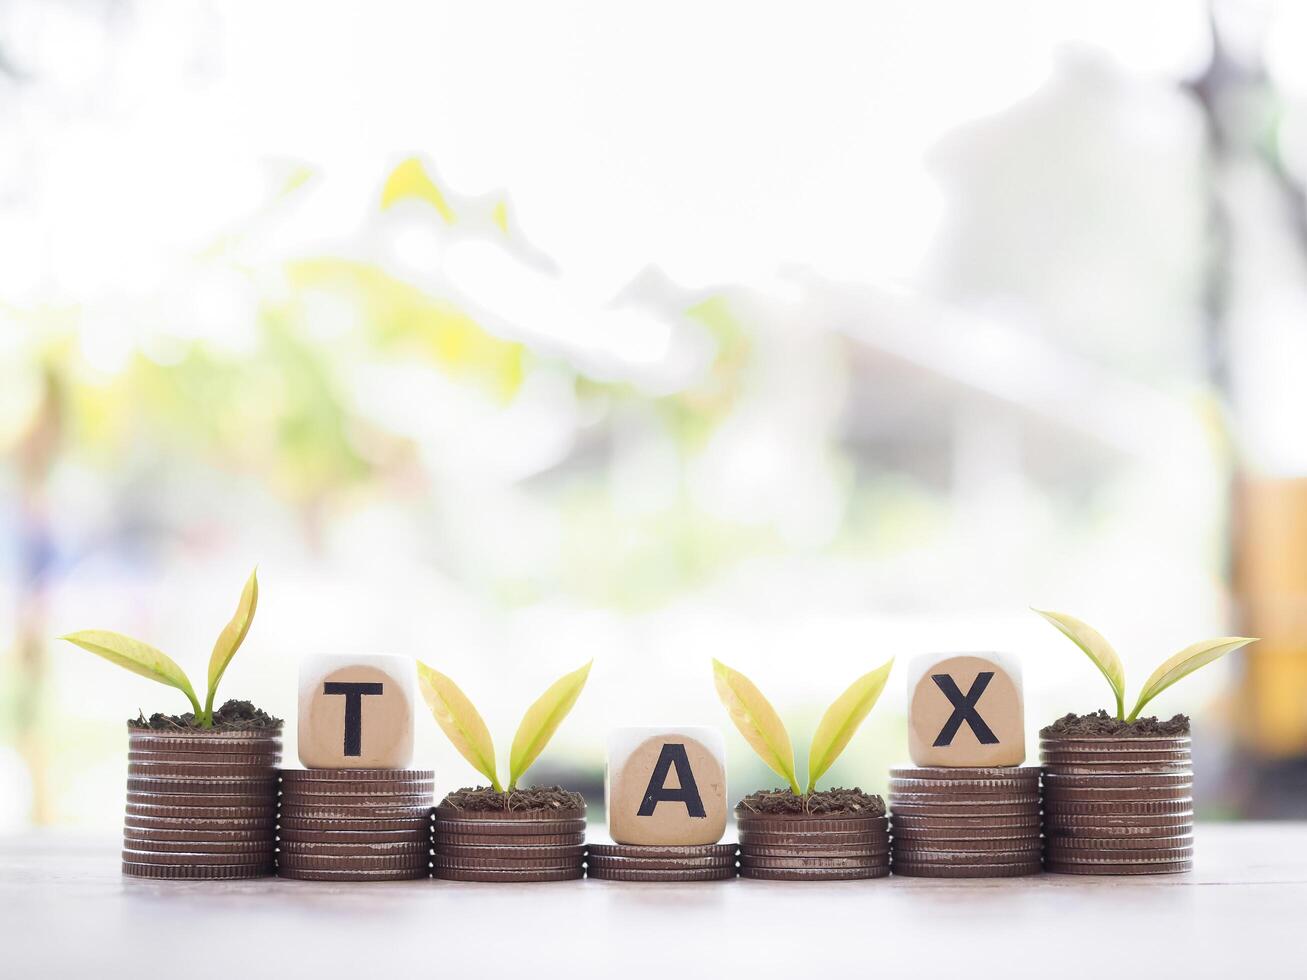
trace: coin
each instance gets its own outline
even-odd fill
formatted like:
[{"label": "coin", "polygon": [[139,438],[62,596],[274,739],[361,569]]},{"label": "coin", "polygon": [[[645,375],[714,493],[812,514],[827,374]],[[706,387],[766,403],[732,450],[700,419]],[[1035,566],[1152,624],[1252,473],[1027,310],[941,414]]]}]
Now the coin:
[{"label": "coin", "polygon": [[280,821],[280,826],[283,830],[316,831],[332,830],[369,832],[376,831],[408,831],[429,834],[429,821],[425,819],[364,819],[349,820],[330,818],[297,818],[283,817]]},{"label": "coin", "polygon": [[517,882],[521,883],[574,880],[584,877],[584,868],[578,865],[567,869],[547,870],[537,869],[503,870],[479,869],[475,870],[441,867],[434,868],[434,877],[445,880],[472,882]]},{"label": "coin", "polygon": [[415,867],[389,870],[366,870],[356,869],[322,870],[278,867],[276,871],[277,877],[289,880],[371,882],[426,879],[430,877],[430,870],[427,866]]},{"label": "coin", "polygon": [[1042,770],[1039,766],[1021,766],[1017,767],[895,767],[890,770],[891,779],[951,780],[965,782],[975,780],[1000,779],[1005,780],[1038,781]]},{"label": "coin", "polygon": [[742,814],[737,811],[737,827],[741,833],[756,832],[796,834],[801,833],[866,833],[884,828],[888,824],[885,814],[852,818],[843,816],[833,817],[818,816],[814,817],[779,817]]},{"label": "coin", "polygon": [[443,804],[436,807],[435,815],[438,820],[496,823],[505,822],[519,822],[536,823],[584,821],[586,812],[585,807],[566,809],[491,811],[470,811]]},{"label": "coin", "polygon": [[123,843],[125,848],[135,851],[146,851],[160,853],[189,853],[240,854],[264,856],[271,856],[275,845],[273,841],[265,838],[255,840],[187,841],[160,840],[125,834]]},{"label": "coin", "polygon": [[747,854],[751,857],[879,857],[890,854],[890,845],[886,842],[873,846],[806,845],[782,847],[752,846],[742,849],[741,855]]},{"label": "coin", "polygon": [[448,857],[438,854],[432,860],[433,867],[439,871],[448,869],[466,871],[558,871],[582,867],[582,858],[473,858]]},{"label": "coin", "polygon": [[1081,847],[1061,842],[1051,842],[1046,850],[1047,858],[1052,861],[1069,864],[1107,863],[1171,863],[1193,859],[1194,846],[1143,848],[1108,848],[1096,846]]},{"label": "coin", "polygon": [[890,864],[886,864],[857,868],[834,868],[780,869],[749,867],[740,869],[740,877],[758,880],[787,881],[816,881],[863,880],[887,877],[891,872]]},{"label": "coin", "polygon": [[839,857],[773,857],[742,854],[740,863],[742,868],[757,869],[810,869],[841,870],[880,867],[888,864],[888,854],[871,858]]},{"label": "coin", "polygon": [[1092,826],[1080,826],[1073,828],[1058,826],[1045,827],[1045,832],[1048,839],[1083,840],[1097,840],[1117,842],[1106,846],[1134,846],[1126,842],[1192,836],[1193,826],[1192,822],[1184,822],[1169,826],[1145,826],[1125,825],[1112,827]]},{"label": "coin", "polygon": [[925,805],[901,803],[892,803],[892,816],[896,822],[903,817],[943,818],[948,817],[969,817],[985,820],[1000,818],[1022,817],[1039,814],[1039,803],[993,805],[974,803],[942,803]]},{"label": "coin", "polygon": [[523,836],[534,834],[549,836],[582,833],[586,830],[585,820],[551,821],[542,821],[534,824],[522,821],[512,821],[499,824],[481,820],[459,821],[438,818],[435,823],[436,835],[441,836],[452,834],[459,835],[494,836]]},{"label": "coin", "polygon": [[738,845],[729,844],[677,845],[591,844],[588,849],[591,856],[598,857],[639,858],[654,858],[658,859],[712,857],[735,858]]},{"label": "coin", "polygon": [[283,797],[311,802],[351,797],[384,798],[395,796],[425,796],[430,806],[434,783],[427,781],[402,781],[389,782],[373,781],[335,782],[319,781],[308,783],[281,783],[280,792]]},{"label": "coin", "polygon": [[280,751],[219,753],[215,752],[189,752],[138,750],[128,751],[128,763],[147,765],[161,764],[205,766],[211,765],[244,767],[258,766],[275,769],[279,765]]},{"label": "coin", "polygon": [[487,835],[442,833],[437,828],[436,839],[439,846],[467,846],[471,847],[486,846],[521,846],[542,847],[584,845],[586,835],[582,832],[569,834],[515,835]]},{"label": "coin", "polygon": [[895,812],[891,825],[895,833],[905,830],[919,829],[929,831],[972,830],[1016,833],[1018,829],[1034,828],[1036,833],[1041,824],[1040,814],[1036,809],[1008,816],[987,814],[980,816],[917,816]]},{"label": "coin", "polygon": [[284,854],[310,855],[340,857],[399,855],[414,856],[420,855],[425,859],[430,857],[430,844],[425,841],[414,841],[346,843],[302,842],[282,840],[278,845],[280,852]]},{"label": "coin", "polygon": [[175,828],[146,828],[126,826],[124,830],[125,837],[149,841],[169,841],[173,842],[203,844],[214,842],[257,842],[261,844],[272,840],[274,836],[273,828],[260,828],[231,830],[215,829],[200,829],[183,826]]},{"label": "coin", "polygon": [[1181,764],[1187,768],[1191,763],[1191,758],[1188,752],[1120,752],[1103,750],[1095,751],[1050,751],[1042,752],[1041,760],[1045,767],[1063,765],[1096,765],[1112,768],[1123,768],[1127,770],[1132,766],[1140,765]]},{"label": "coin", "polygon": [[263,795],[270,799],[275,798],[276,784],[273,778],[248,779],[216,778],[211,780],[199,779],[144,778],[128,777],[127,782],[127,792],[160,792],[187,795],[202,795],[206,793],[237,795],[245,793]]},{"label": "coin", "polygon": [[896,865],[901,861],[915,865],[982,865],[1020,863],[1032,860],[1038,860],[1041,854],[1041,847],[1037,843],[1032,847],[1016,848],[1008,850],[979,850],[959,849],[941,850],[894,847],[893,860]]},{"label": "coin", "polygon": [[127,804],[157,807],[169,807],[183,809],[196,808],[213,808],[262,806],[276,806],[276,797],[267,793],[247,794],[173,794],[134,792],[128,792],[127,797]]},{"label": "coin", "polygon": [[124,817],[124,826],[144,829],[175,830],[211,830],[215,831],[236,830],[250,830],[263,829],[270,837],[276,825],[275,817],[257,818],[193,818],[149,817],[129,814]]},{"label": "coin", "polygon": [[122,851],[122,859],[124,863],[148,865],[215,866],[249,865],[273,860],[273,849],[270,842],[265,851],[256,853],[244,852],[191,851],[187,852],[147,850],[125,847]]},{"label": "coin", "polygon": [[128,803],[124,811],[129,815],[156,818],[171,818],[181,820],[203,819],[214,820],[241,819],[274,819],[276,815],[276,806],[270,803],[262,806],[223,807],[174,807],[150,806]]},{"label": "coin", "polygon": [[429,807],[404,806],[392,807],[375,806],[369,807],[342,807],[332,806],[312,807],[284,805],[278,809],[282,818],[287,818],[311,820],[316,819],[338,819],[343,820],[366,819],[393,819],[422,820],[429,823]]},{"label": "coin", "polygon": [[1045,870],[1051,873],[1090,875],[1122,875],[1167,874],[1188,872],[1193,870],[1193,861],[1189,860],[1167,863],[1136,864],[1132,863],[1120,864],[1082,864],[1053,861],[1049,860],[1045,865]]},{"label": "coin", "polygon": [[1190,797],[1175,799],[1132,801],[1084,802],[1050,800],[1045,802],[1044,809],[1046,817],[1050,814],[1058,816],[1081,815],[1123,816],[1132,815],[1165,815],[1184,814],[1192,816],[1193,802]]},{"label": "coin", "polygon": [[1026,876],[1041,873],[1041,861],[1035,860],[998,864],[933,864],[902,861],[896,857],[893,864],[893,872],[896,876],[943,878],[978,878]]},{"label": "coin", "polygon": [[585,856],[585,849],[583,845],[561,846],[450,846],[442,843],[436,845],[435,851],[438,856],[453,858],[493,858],[513,860],[526,859],[551,859],[582,860]]},{"label": "coin", "polygon": [[328,809],[332,808],[341,809],[351,808],[360,811],[367,811],[380,808],[404,808],[423,811],[429,818],[431,794],[396,795],[389,797],[356,796],[348,797],[316,797],[312,798],[283,796],[280,801],[283,808],[311,809],[316,808]]},{"label": "coin", "polygon": [[217,733],[186,735],[163,732],[149,732],[137,730],[129,733],[129,747],[133,750],[175,751],[190,752],[266,752],[270,748],[281,749],[281,728],[257,732],[245,732],[229,731]]},{"label": "coin", "polygon": [[278,840],[284,844],[372,844],[409,843],[429,846],[430,840],[429,828],[425,827],[414,829],[395,831],[376,831],[304,830],[282,827],[277,832]]},{"label": "coin", "polygon": [[737,877],[737,869],[733,866],[680,870],[664,870],[632,869],[608,867],[591,867],[587,873],[589,878],[597,880],[636,882],[694,882],[728,880]]},{"label": "coin", "polygon": [[202,879],[211,880],[222,879],[226,880],[258,878],[272,875],[274,871],[272,862],[240,865],[160,865],[123,861],[122,866],[122,874],[134,877],[161,879]]},{"label": "coin", "polygon": [[1037,809],[1041,800],[1038,791],[1019,795],[1014,794],[920,793],[891,792],[889,799],[891,813],[904,806],[970,806],[1000,808],[1012,808],[1029,807]]},{"label": "coin", "polygon": [[128,775],[132,778],[150,778],[200,780],[209,781],[214,779],[275,780],[275,767],[262,764],[240,765],[225,765],[194,763],[175,764],[162,762],[157,763],[129,762]]},{"label": "coin", "polygon": [[1070,802],[1086,802],[1091,803],[1121,801],[1134,802],[1156,800],[1176,800],[1191,799],[1192,784],[1164,787],[1121,787],[1089,788],[1075,787],[1061,788],[1045,787],[1045,803],[1059,804]]},{"label": "coin", "polygon": [[829,844],[834,845],[877,845],[888,841],[889,835],[887,828],[873,832],[861,833],[767,833],[742,830],[739,832],[740,846],[796,846]]},{"label": "coin", "polygon": [[348,768],[344,769],[282,769],[280,775],[285,784],[311,784],[321,782],[355,782],[366,781],[389,782],[431,782],[434,778],[434,770],[415,770]]},{"label": "coin", "polygon": [[1192,741],[1189,736],[1159,736],[1118,738],[1109,736],[1084,736],[1080,737],[1040,737],[1040,749],[1067,750],[1150,751],[1188,751],[1191,747]]},{"label": "coin", "polygon": [[927,835],[916,832],[902,832],[894,835],[895,848],[943,849],[950,850],[986,851],[1019,850],[1029,848],[1039,849],[1042,840],[1038,833],[1018,837],[1008,836],[976,837]]},{"label": "coin", "polygon": [[426,870],[429,864],[429,855],[422,853],[374,855],[325,855],[283,851],[277,856],[278,867],[294,870],[321,870],[330,871],[347,870],[390,871],[420,868]]},{"label": "coin", "polygon": [[733,857],[710,857],[663,859],[647,858],[621,858],[589,856],[587,860],[588,865],[593,868],[648,870],[665,870],[669,871],[711,868],[734,868],[737,860]]},{"label": "coin", "polygon": [[1193,771],[1189,764],[1154,763],[1150,764],[1110,763],[1086,763],[1049,765],[1045,769],[1045,778],[1052,776],[1090,776],[1094,777],[1113,776],[1139,776],[1175,775],[1192,781]]},{"label": "coin", "polygon": [[1191,773],[1137,773],[1121,774],[1109,773],[1090,775],[1067,775],[1056,773],[1049,773],[1044,778],[1045,789],[1090,788],[1123,788],[1192,786],[1192,777]]},{"label": "coin", "polygon": [[1038,779],[1009,779],[941,780],[914,778],[892,778],[890,782],[890,797],[919,795],[956,797],[964,799],[995,796],[1016,798],[1038,796]]}]

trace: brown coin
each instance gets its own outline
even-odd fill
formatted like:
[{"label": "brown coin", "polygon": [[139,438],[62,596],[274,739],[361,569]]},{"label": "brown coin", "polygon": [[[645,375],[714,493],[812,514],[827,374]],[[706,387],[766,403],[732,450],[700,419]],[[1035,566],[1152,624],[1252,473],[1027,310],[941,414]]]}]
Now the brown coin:
[{"label": "brown coin", "polygon": [[991,805],[975,803],[942,803],[925,805],[902,803],[893,803],[892,808],[893,819],[897,822],[903,817],[941,818],[956,817],[972,817],[983,821],[997,818],[1028,817],[1039,813],[1039,804],[1019,804]]},{"label": "brown coin", "polygon": [[381,797],[397,795],[431,795],[434,783],[430,780],[399,780],[391,781],[350,781],[281,782],[280,789],[283,796],[309,800],[350,796]]},{"label": "brown coin", "polygon": [[695,858],[704,857],[735,858],[737,851],[736,844],[674,845],[591,844],[588,849],[591,856],[600,857],[631,858]]},{"label": "brown coin", "polygon": [[348,845],[363,844],[407,843],[429,845],[430,841],[429,827],[398,831],[376,831],[300,830],[282,827],[277,832],[278,839],[284,844],[305,844],[312,843]]},{"label": "brown coin", "polygon": [[486,821],[458,821],[438,818],[435,823],[436,834],[440,836],[455,835],[498,836],[502,835],[515,836],[524,836],[531,834],[550,836],[583,833],[586,829],[585,820],[554,821],[531,823],[522,821],[497,824]]},{"label": "brown coin", "polygon": [[1014,767],[895,767],[890,770],[891,779],[914,779],[966,781],[996,779],[1030,781],[1038,781],[1042,769],[1038,766],[1016,766]]},{"label": "brown coin", "polygon": [[1113,788],[1118,787],[1133,788],[1142,786],[1151,787],[1167,787],[1192,785],[1192,775],[1188,773],[1140,773],[1118,774],[1106,773],[1086,775],[1068,775],[1057,773],[1049,773],[1044,778],[1045,787],[1061,789],[1072,788]]},{"label": "brown coin", "polygon": [[438,820],[446,820],[454,822],[482,822],[494,824],[507,823],[542,823],[584,821],[586,817],[586,807],[563,809],[537,810],[521,810],[471,811],[442,804],[435,808],[435,815]]},{"label": "brown coin", "polygon": [[276,815],[276,807],[270,803],[263,806],[225,807],[173,807],[145,806],[129,803],[125,809],[127,815],[154,818],[169,818],[181,820],[201,819],[214,820],[243,819],[252,819],[273,820]]},{"label": "brown coin", "polygon": [[1092,765],[1107,768],[1121,768],[1128,771],[1131,766],[1169,764],[1189,768],[1192,762],[1188,753],[1170,752],[1117,752],[1099,751],[1095,752],[1045,751],[1041,760],[1045,766],[1076,765]]},{"label": "brown coin", "polygon": [[888,821],[885,814],[854,817],[843,816],[812,816],[782,817],[740,813],[737,808],[736,815],[737,826],[741,832],[792,833],[867,833],[883,828]]},{"label": "brown coin", "polygon": [[1038,849],[1041,845],[1042,840],[1038,833],[1017,837],[1006,836],[998,837],[944,837],[905,832],[894,836],[895,848],[908,848],[981,851],[992,851]]},{"label": "brown coin", "polygon": [[160,853],[193,853],[238,854],[265,856],[271,856],[276,843],[269,839],[225,841],[182,841],[160,840],[124,834],[124,848],[135,851],[148,851]]},{"label": "brown coin", "polygon": [[790,846],[830,844],[841,845],[872,845],[882,843],[888,840],[889,834],[888,829],[879,829],[873,832],[855,833],[771,833],[740,830],[739,835],[741,846],[763,845],[768,846]]},{"label": "brown coin", "polygon": [[1191,797],[1178,799],[1098,802],[1046,801],[1044,809],[1046,815],[1051,814],[1058,816],[1083,815],[1105,816],[1162,815],[1182,814],[1192,816],[1193,804]]},{"label": "brown coin", "polygon": [[585,844],[585,834],[581,832],[569,834],[541,835],[498,835],[452,834],[437,832],[436,839],[441,846],[520,846],[543,847],[581,845]]},{"label": "brown coin", "polygon": [[888,854],[882,856],[861,858],[851,857],[775,857],[742,855],[740,863],[742,868],[779,870],[786,869],[818,869],[833,870],[860,869],[884,866],[888,864]]},{"label": "brown coin", "polygon": [[956,864],[979,865],[1019,863],[1038,859],[1041,854],[1041,847],[1037,844],[1032,847],[1016,848],[1009,850],[982,850],[956,849],[944,850],[895,847],[893,853],[894,862],[903,861],[910,864]]},{"label": "brown coin", "polygon": [[128,776],[135,778],[195,779],[211,780],[216,779],[248,779],[275,780],[275,767],[263,764],[251,765],[225,765],[194,763],[185,763],[181,764],[162,762],[154,763],[130,762],[128,766]]},{"label": "brown coin", "polygon": [[374,842],[362,843],[335,843],[313,842],[279,841],[278,846],[280,853],[308,856],[326,856],[339,857],[403,855],[408,856],[420,855],[430,858],[430,842],[422,841]]},{"label": "brown coin", "polygon": [[276,825],[275,817],[259,818],[184,818],[148,817],[129,814],[124,817],[124,827],[157,830],[201,830],[210,831],[245,830],[262,830],[271,835]]},{"label": "brown coin", "polygon": [[651,870],[647,869],[608,867],[590,867],[587,872],[589,878],[597,880],[636,882],[694,882],[728,880],[737,877],[737,869],[733,866],[680,870]]},{"label": "brown coin", "polygon": [[1051,873],[1112,876],[1121,875],[1168,874],[1188,872],[1193,870],[1193,864],[1191,860],[1168,863],[1134,864],[1081,864],[1051,861],[1045,863],[1045,870]]},{"label": "brown coin", "polygon": [[1039,874],[1042,868],[1041,862],[1037,860],[1029,860],[1012,863],[994,864],[933,864],[902,861],[896,857],[893,866],[893,873],[897,876],[939,878],[989,878],[1025,876]]},{"label": "brown coin", "polygon": [[1129,842],[1162,839],[1192,837],[1193,825],[1190,821],[1166,827],[1145,827],[1129,826],[1107,827],[1079,827],[1071,829],[1057,826],[1047,827],[1045,832],[1048,840],[1059,839],[1082,841],[1101,840],[1107,846],[1134,846]]},{"label": "brown coin", "polygon": [[305,808],[309,807],[338,808],[343,809],[347,807],[363,810],[386,807],[393,808],[398,807],[420,809],[429,815],[431,794],[398,795],[387,797],[378,796],[304,797],[292,797],[283,795],[280,801],[283,807]]},{"label": "brown coin", "polygon": [[1191,799],[1192,785],[1181,785],[1168,787],[1134,787],[1082,788],[1078,787],[1060,788],[1047,787],[1045,791],[1045,802],[1059,803],[1074,802],[1102,803],[1118,801],[1139,801]]},{"label": "brown coin", "polygon": [[879,857],[888,855],[890,850],[888,844],[872,846],[800,846],[780,847],[752,846],[742,849],[740,857],[808,857],[812,858],[831,857],[847,857],[856,858]]},{"label": "brown coin", "polygon": [[666,858],[662,859],[650,858],[621,858],[589,856],[586,861],[591,868],[676,871],[709,868],[734,868],[737,860],[733,857]]},{"label": "brown coin", "polygon": [[429,833],[429,822],[424,819],[365,819],[349,820],[330,818],[299,818],[283,817],[280,821],[280,829],[292,831],[324,831],[328,830],[369,832],[376,831],[384,831]]},{"label": "brown coin", "polygon": [[268,842],[273,840],[274,832],[273,828],[263,828],[232,830],[200,829],[187,828],[177,829],[142,828],[129,826],[124,828],[124,835],[132,838],[147,841],[168,841],[182,843],[206,844],[212,842]]},{"label": "brown coin", "polygon": [[1192,780],[1193,776],[1192,768],[1186,765],[1151,764],[1133,765],[1123,764],[1078,764],[1072,765],[1066,764],[1046,767],[1046,776],[1135,776],[1176,775]]},{"label": "brown coin", "polygon": [[164,865],[148,864],[124,861],[122,865],[122,873],[127,876],[158,879],[182,879],[226,880],[258,878],[271,876],[274,871],[272,862],[238,865]]},{"label": "brown coin", "polygon": [[192,736],[178,735],[173,733],[134,731],[129,734],[129,747],[133,750],[142,750],[196,752],[217,752],[221,753],[242,751],[263,752],[271,747],[281,749],[281,729],[263,732],[226,732]]},{"label": "brown coin", "polygon": [[492,858],[517,861],[523,859],[564,859],[570,861],[583,859],[585,855],[584,845],[558,846],[454,846],[439,844],[435,848],[436,855],[452,858]]},{"label": "brown coin", "polygon": [[205,766],[209,765],[242,767],[247,768],[253,766],[272,768],[277,768],[280,758],[280,751],[219,753],[211,752],[188,753],[184,752],[165,752],[146,750],[128,750],[128,763],[144,765],[156,765],[160,764]]},{"label": "brown coin", "polygon": [[1038,808],[1041,799],[1038,792],[1016,795],[980,794],[956,793],[952,794],[910,793],[899,793],[891,792],[889,799],[890,808],[892,813],[904,806],[967,806],[999,808],[1014,808],[1027,807]]},{"label": "brown coin", "polygon": [[449,869],[467,871],[510,871],[519,870],[545,871],[564,870],[581,867],[582,861],[581,857],[571,858],[468,858],[445,856],[437,853],[432,860],[433,867],[438,870]]},{"label": "brown coin", "polygon": [[145,792],[190,795],[201,795],[207,793],[227,795],[256,794],[275,799],[276,783],[271,779],[245,780],[225,778],[208,780],[195,779],[142,778],[128,777],[127,782],[127,792]]},{"label": "brown coin", "polygon": [[521,883],[574,880],[582,878],[585,872],[583,866],[578,866],[555,870],[531,869],[515,870],[499,870],[485,869],[473,870],[444,867],[436,867],[432,876],[444,880],[471,882],[514,882]]},{"label": "brown coin", "polygon": [[280,867],[276,869],[277,877],[290,880],[317,881],[373,882],[426,879],[430,877],[430,870],[427,866],[386,870],[362,870],[358,869],[318,870]]},{"label": "brown coin", "polygon": [[1192,844],[1180,847],[1134,848],[1106,848],[1098,846],[1080,847],[1061,842],[1051,842],[1046,851],[1047,859],[1061,863],[1073,864],[1092,863],[1171,863],[1192,859],[1194,852]]},{"label": "brown coin", "polygon": [[281,852],[277,857],[278,867],[296,870],[338,871],[342,870],[389,871],[418,869],[428,869],[429,856],[424,853],[377,855],[331,855],[305,854],[297,852]]},{"label": "brown coin", "polygon": [[903,796],[943,796],[967,799],[995,797],[1016,798],[1038,796],[1039,788],[1038,779],[939,780],[912,778],[895,778],[890,780],[890,797]]},{"label": "brown coin", "polygon": [[1056,750],[1162,751],[1189,751],[1192,739],[1188,736],[1155,736],[1136,738],[1091,737],[1056,738],[1044,737],[1040,738],[1040,748]]},{"label": "brown coin", "polygon": [[230,853],[207,851],[192,851],[188,852],[172,851],[142,850],[125,847],[122,852],[122,860],[126,863],[158,865],[219,865],[223,866],[252,864],[273,860],[273,849],[270,843],[265,852],[259,853],[242,852]]},{"label": "brown coin", "polygon": [[902,830],[918,829],[930,831],[937,831],[974,829],[984,831],[1014,831],[1020,828],[1035,828],[1037,833],[1041,823],[1040,814],[1036,809],[1024,813],[1006,816],[986,814],[981,816],[914,816],[895,812],[891,825],[896,833]]},{"label": "brown coin", "polygon": [[422,820],[429,823],[429,807],[339,807],[333,806],[311,807],[284,805],[278,811],[283,818],[308,819],[391,819]]},{"label": "brown coin", "polygon": [[283,769],[280,774],[284,784],[311,784],[321,782],[357,782],[366,781],[389,782],[431,782],[434,778],[434,770],[417,770],[348,768],[346,769]]},{"label": "brown coin", "polygon": [[887,877],[890,873],[890,864],[886,864],[856,868],[831,868],[781,869],[750,867],[740,869],[740,877],[758,880],[787,881],[814,881],[863,880]]},{"label": "brown coin", "polygon": [[169,807],[185,809],[196,807],[204,808],[243,807],[276,805],[276,796],[267,793],[255,794],[171,794],[128,792],[126,802],[130,805],[140,805],[156,807]]}]

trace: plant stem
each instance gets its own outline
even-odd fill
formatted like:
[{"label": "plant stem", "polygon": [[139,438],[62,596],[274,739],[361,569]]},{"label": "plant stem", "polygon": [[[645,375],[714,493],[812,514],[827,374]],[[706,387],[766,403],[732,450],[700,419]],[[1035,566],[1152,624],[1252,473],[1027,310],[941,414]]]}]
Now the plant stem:
[{"label": "plant stem", "polygon": [[1125,714],[1123,694],[1122,692],[1114,690],[1116,702],[1116,716],[1117,720],[1125,720]]}]

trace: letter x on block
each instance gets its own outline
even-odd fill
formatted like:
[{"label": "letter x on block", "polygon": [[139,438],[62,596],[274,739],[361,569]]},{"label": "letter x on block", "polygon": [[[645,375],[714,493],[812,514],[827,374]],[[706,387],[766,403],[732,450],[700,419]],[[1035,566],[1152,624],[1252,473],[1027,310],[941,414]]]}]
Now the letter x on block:
[{"label": "letter x on block", "polygon": [[932,674],[931,678],[953,706],[953,711],[934,741],[932,746],[939,747],[950,745],[964,722],[968,724],[980,744],[997,744],[999,740],[977,711],[976,705],[994,676],[992,670],[978,673],[968,692],[964,695],[949,674]]}]

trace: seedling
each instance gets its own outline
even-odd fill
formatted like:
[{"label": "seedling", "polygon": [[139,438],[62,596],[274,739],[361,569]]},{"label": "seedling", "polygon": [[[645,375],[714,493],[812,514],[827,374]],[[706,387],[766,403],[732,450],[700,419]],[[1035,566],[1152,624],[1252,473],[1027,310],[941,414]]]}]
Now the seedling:
[{"label": "seedling", "polygon": [[1127,723],[1133,723],[1147,704],[1162,692],[1183,678],[1224,655],[1256,641],[1256,638],[1224,637],[1201,641],[1186,648],[1161,664],[1147,680],[1129,715],[1125,714],[1125,673],[1123,664],[1113,647],[1094,629],[1080,620],[1062,613],[1034,610],[1051,623],[1081,649],[1098,668],[1111,686],[1116,701],[1116,718]]},{"label": "seedling", "polygon": [[126,669],[181,691],[191,703],[196,727],[206,729],[213,728],[213,706],[218,685],[232,659],[247,635],[254,617],[258,598],[256,569],[246,582],[235,614],[221,632],[213,648],[208,669],[208,687],[205,704],[201,707],[189,678],[179,665],[164,653],[145,643],[115,632],[96,630],[89,630],[72,633],[61,638]]},{"label": "seedling", "polygon": [[[475,769],[487,778],[496,792],[506,792],[499,780],[493,741],[482,716],[452,679],[419,661],[417,665],[419,685],[436,721],[454,746]],[[516,790],[518,782],[542,752],[580,696],[592,665],[592,661],[579,669],[562,677],[528,708],[515,734],[510,752],[508,793]]]},{"label": "seedling", "polygon": [[877,701],[884,688],[893,664],[892,659],[856,680],[827,710],[818,725],[809,749],[807,790],[801,792],[795,769],[793,746],[783,722],[771,704],[747,677],[714,659],[713,664],[716,690],[736,727],[765,764],[786,779],[795,797],[813,795],[817,781],[826,773],[846,747]]}]

